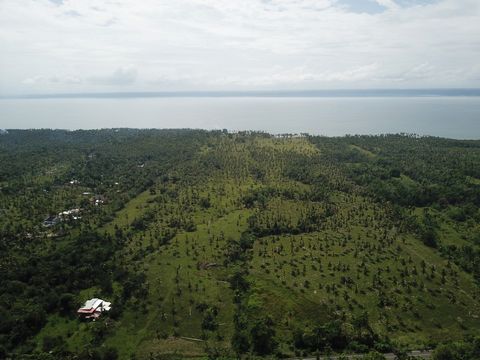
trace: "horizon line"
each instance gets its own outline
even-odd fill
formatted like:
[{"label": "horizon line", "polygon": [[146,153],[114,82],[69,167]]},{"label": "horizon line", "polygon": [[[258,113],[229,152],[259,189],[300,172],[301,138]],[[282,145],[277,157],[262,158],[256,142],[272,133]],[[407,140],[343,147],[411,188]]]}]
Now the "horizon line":
[{"label": "horizon line", "polygon": [[150,98],[169,97],[186,98],[188,97],[197,98],[243,97],[443,97],[475,97],[480,96],[480,88],[406,88],[402,89],[380,88],[373,88],[369,89],[325,89],[303,90],[227,90],[205,91],[198,90],[180,91],[138,91],[116,92],[89,92],[67,93],[0,95],[0,99],[45,99],[106,98]]}]

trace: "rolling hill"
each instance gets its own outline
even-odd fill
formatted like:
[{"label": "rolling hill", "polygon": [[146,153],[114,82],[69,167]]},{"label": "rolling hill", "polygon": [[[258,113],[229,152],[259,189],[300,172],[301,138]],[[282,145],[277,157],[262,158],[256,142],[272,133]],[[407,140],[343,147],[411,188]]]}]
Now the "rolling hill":
[{"label": "rolling hill", "polygon": [[[0,200],[1,206],[0,275],[0,352],[9,357],[34,358],[174,359],[191,357],[232,358],[249,355],[283,357],[322,353],[349,353],[388,352],[398,349],[424,349],[480,334],[480,141],[465,141],[410,135],[352,136],[333,138],[306,135],[276,135],[252,132],[230,133],[226,131],[113,129],[96,131],[10,130],[0,137]],[[112,310],[95,322],[79,320],[75,309],[93,296],[112,301]],[[82,212],[78,219],[68,218],[49,228],[41,224],[47,216],[77,207]]]}]

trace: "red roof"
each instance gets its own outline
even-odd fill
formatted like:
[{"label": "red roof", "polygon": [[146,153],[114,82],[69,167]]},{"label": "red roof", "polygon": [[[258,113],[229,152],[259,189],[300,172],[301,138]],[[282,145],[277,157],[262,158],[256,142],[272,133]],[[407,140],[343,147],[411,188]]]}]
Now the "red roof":
[{"label": "red roof", "polygon": [[79,309],[78,309],[77,313],[90,314],[94,312],[95,312],[96,308],[81,308]]}]

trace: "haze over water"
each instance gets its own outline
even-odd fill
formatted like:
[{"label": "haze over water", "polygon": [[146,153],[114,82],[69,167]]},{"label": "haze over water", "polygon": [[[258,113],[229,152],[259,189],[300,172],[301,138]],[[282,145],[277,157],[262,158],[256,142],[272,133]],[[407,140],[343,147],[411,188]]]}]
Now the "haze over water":
[{"label": "haze over water", "polygon": [[480,139],[480,96],[462,97],[439,96],[437,97],[163,97],[141,98],[64,98],[36,99],[0,99],[0,128],[45,128],[80,129],[115,128],[123,127],[140,128],[190,128],[244,130],[261,130],[273,133],[296,133],[303,132],[333,136],[351,134],[412,133],[462,139]]}]

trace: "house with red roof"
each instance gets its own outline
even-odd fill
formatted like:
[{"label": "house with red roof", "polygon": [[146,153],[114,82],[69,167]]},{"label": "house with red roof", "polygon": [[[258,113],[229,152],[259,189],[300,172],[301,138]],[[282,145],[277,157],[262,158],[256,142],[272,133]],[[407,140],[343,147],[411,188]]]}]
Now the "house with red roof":
[{"label": "house with red roof", "polygon": [[87,300],[83,306],[77,310],[77,314],[81,317],[87,319],[92,319],[95,321],[102,313],[111,309],[111,303],[97,298],[92,298],[94,299]]}]

